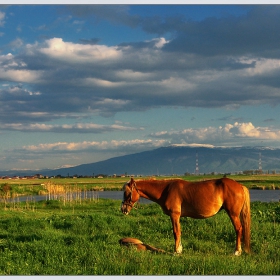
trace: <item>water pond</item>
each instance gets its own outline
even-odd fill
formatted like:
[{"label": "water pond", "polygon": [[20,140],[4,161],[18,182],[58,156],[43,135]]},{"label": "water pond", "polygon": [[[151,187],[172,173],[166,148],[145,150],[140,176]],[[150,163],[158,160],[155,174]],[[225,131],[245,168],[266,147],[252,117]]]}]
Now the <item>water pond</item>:
[{"label": "water pond", "polygon": [[[280,200],[280,190],[261,190],[251,189],[250,192],[251,202],[255,201],[268,202],[279,202]],[[123,192],[121,191],[100,191],[96,192],[92,191],[88,191],[86,195],[87,198],[94,197],[110,199],[122,200],[123,198]],[[20,201],[24,201],[32,199],[34,201],[46,200],[49,198],[45,195],[39,195],[37,196],[28,197],[24,196],[19,198]],[[143,198],[140,198],[140,203],[150,203],[152,202],[148,200]],[[82,199],[84,194],[82,192]]]}]

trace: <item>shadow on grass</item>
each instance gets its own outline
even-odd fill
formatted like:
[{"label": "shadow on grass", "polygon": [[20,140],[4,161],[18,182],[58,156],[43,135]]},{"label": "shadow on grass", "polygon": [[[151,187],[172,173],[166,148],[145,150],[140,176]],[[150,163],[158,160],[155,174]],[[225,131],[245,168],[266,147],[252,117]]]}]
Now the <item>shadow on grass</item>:
[{"label": "shadow on grass", "polygon": [[42,239],[43,238],[36,234],[31,234],[29,235],[21,235],[16,237],[15,240],[15,241],[20,242],[30,242],[37,241]]}]

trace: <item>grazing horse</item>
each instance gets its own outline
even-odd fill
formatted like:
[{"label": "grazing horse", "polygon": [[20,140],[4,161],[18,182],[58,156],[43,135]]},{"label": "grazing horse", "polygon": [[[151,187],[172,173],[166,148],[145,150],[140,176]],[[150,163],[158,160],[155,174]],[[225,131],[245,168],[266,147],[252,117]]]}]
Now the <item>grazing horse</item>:
[{"label": "grazing horse", "polygon": [[197,182],[190,182],[179,179],[161,180],[136,180],[132,179],[123,185],[124,196],[121,208],[122,213],[128,215],[136,202],[142,197],[155,202],[160,205],[164,213],[170,216],[173,228],[173,232],[175,241],[175,253],[182,253],[180,222],[180,217],[189,217],[197,219],[201,219],[208,218],[213,216],[223,209],[226,211],[234,227],[236,234],[236,239],[235,256],[241,255],[241,238],[243,234],[243,239],[245,252],[250,253],[250,225],[251,221],[250,212],[250,198],[248,189],[237,182],[228,178],[224,178]]}]

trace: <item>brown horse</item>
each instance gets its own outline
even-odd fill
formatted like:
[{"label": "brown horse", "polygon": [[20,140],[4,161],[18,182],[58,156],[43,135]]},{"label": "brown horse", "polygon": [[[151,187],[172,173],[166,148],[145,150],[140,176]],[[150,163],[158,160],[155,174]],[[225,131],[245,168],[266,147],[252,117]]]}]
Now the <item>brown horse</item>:
[{"label": "brown horse", "polygon": [[228,178],[209,180],[198,182],[190,182],[179,179],[163,180],[136,180],[132,179],[123,185],[124,197],[121,208],[122,213],[128,215],[136,201],[141,197],[148,199],[155,202],[160,205],[164,213],[170,216],[173,228],[173,232],[175,241],[175,253],[182,253],[180,222],[180,217],[189,217],[197,219],[201,219],[208,218],[213,216],[223,209],[227,212],[234,227],[236,234],[236,240],[235,255],[240,256],[242,251],[241,246],[241,238],[243,234],[244,248],[246,253],[250,253],[250,224],[251,220],[250,213],[250,198],[248,189],[237,182]]}]

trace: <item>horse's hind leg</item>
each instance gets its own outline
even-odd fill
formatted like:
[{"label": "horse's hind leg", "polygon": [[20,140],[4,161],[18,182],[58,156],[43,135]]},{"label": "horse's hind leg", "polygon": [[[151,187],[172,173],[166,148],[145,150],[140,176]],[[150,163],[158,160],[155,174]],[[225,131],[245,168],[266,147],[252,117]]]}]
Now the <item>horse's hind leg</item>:
[{"label": "horse's hind leg", "polygon": [[173,232],[175,241],[175,253],[179,253],[178,254],[182,253],[181,235],[180,222],[180,214],[176,213],[172,213],[170,216],[173,228]]},{"label": "horse's hind leg", "polygon": [[236,256],[240,256],[242,251],[241,246],[242,228],[241,222],[239,218],[240,217],[230,215],[230,218],[234,227],[236,234],[236,241],[235,254]]}]

